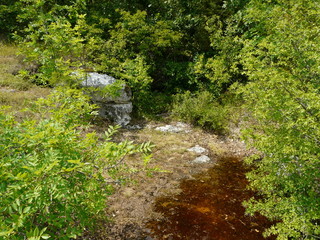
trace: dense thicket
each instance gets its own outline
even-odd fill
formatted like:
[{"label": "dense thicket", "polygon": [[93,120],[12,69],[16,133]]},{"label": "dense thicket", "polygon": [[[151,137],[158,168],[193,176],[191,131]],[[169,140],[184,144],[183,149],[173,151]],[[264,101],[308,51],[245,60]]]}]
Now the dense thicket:
[{"label": "dense thicket", "polygon": [[318,239],[320,234],[319,157],[320,83],[319,22],[320,4],[314,0],[175,0],[136,0],[132,1],[120,0],[103,1],[83,0],[17,0],[0,2],[0,29],[4,36],[18,40],[21,44],[23,54],[32,66],[20,74],[40,84],[54,85],[64,83],[74,86],[78,83],[71,73],[75,71],[97,71],[107,73],[127,82],[133,88],[135,108],[140,114],[157,113],[167,109],[166,103],[170,102],[173,95],[179,93],[175,98],[173,110],[176,115],[190,122],[218,130],[225,130],[223,122],[230,109],[226,109],[225,100],[235,88],[244,102],[250,119],[250,126],[244,135],[245,139],[261,152],[262,160],[251,162],[255,170],[248,175],[252,186],[260,195],[259,199],[252,199],[246,203],[249,212],[258,211],[277,223],[267,233],[278,235],[278,239]]},{"label": "dense thicket", "polygon": [[280,0],[275,3],[256,1],[251,1],[246,13],[246,20],[252,23],[252,38],[245,41],[242,61],[251,82],[245,86],[244,93],[245,99],[256,121],[249,129],[246,136],[253,139],[252,145],[263,152],[263,160],[254,164],[257,168],[248,175],[253,188],[258,190],[263,198],[259,199],[252,199],[247,204],[251,212],[259,211],[271,219],[280,221],[269,230],[268,234],[277,234],[279,239],[318,239],[320,235],[320,198],[319,194],[320,156],[320,55],[319,49],[320,43],[320,14],[320,5],[315,1],[302,1]]},{"label": "dense thicket", "polygon": [[[188,89],[192,90],[201,88],[208,81],[207,77],[198,71],[194,67],[200,56],[204,55],[208,57],[215,55],[220,49],[211,47],[210,36],[208,29],[217,27],[224,28],[224,21],[242,7],[246,1],[238,1],[240,2],[215,0],[189,1],[116,1],[99,2],[86,0],[78,1],[73,0],[63,1],[21,1],[10,1],[2,3],[0,13],[0,20],[4,23],[10,21],[9,24],[1,24],[3,33],[17,33],[28,46],[28,48],[42,52],[44,48],[38,50],[39,44],[44,42],[50,46],[45,46],[46,50],[57,51],[57,46],[51,46],[51,40],[61,44],[65,39],[69,42],[71,38],[77,36],[77,41],[83,45],[76,48],[81,48],[82,57],[86,60],[86,67],[96,69],[129,80],[139,81],[141,85],[147,85],[155,90],[164,91],[174,93],[182,89]],[[48,70],[46,66],[48,58],[61,58],[59,54],[37,61],[38,55],[28,53],[33,56],[31,60],[36,62],[40,67],[45,66],[38,71],[47,74]],[[47,35],[67,34],[64,39],[44,39]],[[81,58],[70,51],[65,54],[70,57]],[[77,23],[79,17],[84,19],[79,27]],[[217,19],[219,23],[208,20]],[[139,78],[143,78],[143,80],[135,80]],[[92,60],[91,64],[87,63]]]}]

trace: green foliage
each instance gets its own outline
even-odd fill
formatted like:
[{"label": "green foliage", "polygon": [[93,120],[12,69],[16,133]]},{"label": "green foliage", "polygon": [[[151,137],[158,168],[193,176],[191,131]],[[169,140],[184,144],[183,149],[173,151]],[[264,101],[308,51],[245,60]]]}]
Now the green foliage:
[{"label": "green foliage", "polygon": [[101,30],[97,29],[94,25],[88,25],[85,12],[86,8],[86,1],[76,1],[78,0],[63,1],[57,4],[44,0],[40,1],[34,0],[29,1],[25,0],[21,0],[16,4],[22,8],[18,16],[19,21],[28,23],[24,29],[15,34],[15,39],[19,41],[21,49],[21,54],[25,57],[25,61],[33,66],[31,73],[27,70],[21,72],[21,76],[25,78],[30,78],[38,84],[48,84],[52,86],[61,85],[74,86],[78,84],[83,71],[91,67],[92,63],[90,63],[88,55],[93,56],[100,41],[99,35],[101,34]]},{"label": "green foliage", "polygon": [[181,37],[179,33],[173,31],[169,23],[161,20],[152,22],[147,19],[147,15],[145,11],[138,11],[134,14],[124,11],[118,11],[121,15],[121,19],[109,33],[110,37],[104,46],[104,52],[101,57],[101,70],[111,73],[121,79],[125,79],[134,90],[147,90],[153,80],[150,75],[154,62],[155,56],[161,55],[163,49],[171,47],[178,42]]},{"label": "green foliage", "polygon": [[17,26],[17,20],[18,10],[15,6],[16,0],[2,0],[0,4],[0,38],[8,39],[9,37],[8,35],[16,30]]},{"label": "green foliage", "polygon": [[[241,62],[241,55],[240,53],[243,47],[242,36],[244,35],[245,27],[243,21],[243,11],[240,7],[240,10],[227,18],[223,19],[221,16],[215,15],[212,16],[207,20],[205,29],[207,30],[210,38],[211,46],[214,52],[213,55],[202,54],[198,57],[194,68],[196,74],[200,77],[206,78],[209,80],[209,84],[207,84],[207,88],[213,93],[218,96],[226,92],[230,86],[236,82],[246,82],[247,78],[243,71],[243,68]],[[242,5],[243,8],[246,5]]]},{"label": "green foliage", "polygon": [[166,93],[158,92],[155,91],[151,91],[143,95],[139,95],[138,104],[134,107],[138,108],[136,112],[137,116],[135,117],[143,117],[147,119],[159,119],[160,114],[166,113],[170,110],[172,102],[172,96]]},{"label": "green foliage", "polygon": [[19,122],[15,119],[15,115],[6,108],[1,108],[0,119],[0,234],[1,239],[69,239],[78,237],[86,230],[93,229],[95,220],[105,219],[106,197],[112,193],[112,186],[106,180],[107,175],[115,181],[122,180],[125,171],[133,172],[122,162],[126,155],[137,153],[147,153],[150,149],[150,144],[135,145],[131,142],[112,142],[111,137],[118,129],[110,127],[103,136],[98,136],[95,132],[85,131],[85,127],[95,107],[88,104],[88,98],[79,91],[73,90],[59,89],[47,98],[38,100],[32,109],[33,113],[36,113],[36,119],[25,119]]},{"label": "green foliage", "polygon": [[169,22],[159,20],[151,21],[147,18],[147,13],[144,11],[138,11],[134,14],[124,11],[119,11],[121,18],[114,28],[109,31],[110,37],[105,43],[103,50],[99,60],[101,65],[98,69],[110,74],[119,79],[125,80],[133,90],[134,102],[136,108],[138,112],[142,112],[145,101],[150,93],[151,83],[153,82],[152,73],[156,71],[156,61],[162,54],[164,50],[172,47],[180,40],[181,35],[173,30]]},{"label": "green foliage", "polygon": [[56,19],[39,18],[38,21],[31,23],[25,31],[27,35],[20,39],[23,43],[21,50],[27,61],[31,62],[40,67],[33,76],[34,80],[40,84],[51,84],[49,85],[65,84],[71,86],[75,84],[77,75],[72,74],[75,69],[79,69],[82,64],[81,60],[84,49],[84,40],[81,35],[81,27],[85,24],[84,20],[84,16],[78,16],[77,24],[73,27],[70,22],[65,18],[54,18]]},{"label": "green foliage", "polygon": [[244,137],[257,149],[263,154],[263,160],[251,163],[256,167],[248,176],[252,188],[259,191],[261,197],[246,202],[248,212],[253,213],[257,211],[271,219],[278,222],[267,231],[266,235],[275,234],[279,240],[290,239],[318,239],[320,235],[320,199],[319,195],[320,163],[319,153],[320,133],[320,87],[319,83],[320,75],[320,58],[319,49],[320,43],[319,30],[319,19],[320,5],[314,1],[296,0],[260,1],[252,0],[245,16],[246,22],[254,26],[248,35],[252,39],[247,39],[242,54],[242,62],[251,82],[242,88],[242,93],[256,123],[246,131]]},{"label": "green foliage", "polygon": [[217,99],[209,92],[207,91],[198,92],[197,94],[192,94],[188,91],[184,93],[176,95],[174,100],[173,109],[172,111],[174,116],[178,117],[178,118],[191,123],[208,129],[213,130],[219,133],[226,133],[229,121],[228,117],[227,117],[230,109],[218,103]]}]

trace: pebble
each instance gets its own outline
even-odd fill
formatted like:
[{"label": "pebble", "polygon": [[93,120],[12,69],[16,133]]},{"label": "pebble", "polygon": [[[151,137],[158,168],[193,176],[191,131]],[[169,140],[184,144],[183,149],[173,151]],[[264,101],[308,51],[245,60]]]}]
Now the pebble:
[{"label": "pebble", "polygon": [[202,155],[198,157],[193,160],[192,163],[207,163],[211,161],[211,160],[208,156],[204,155]]},{"label": "pebble", "polygon": [[195,146],[191,148],[187,149],[188,151],[193,152],[200,154],[207,152],[208,152],[208,150],[198,145]]}]

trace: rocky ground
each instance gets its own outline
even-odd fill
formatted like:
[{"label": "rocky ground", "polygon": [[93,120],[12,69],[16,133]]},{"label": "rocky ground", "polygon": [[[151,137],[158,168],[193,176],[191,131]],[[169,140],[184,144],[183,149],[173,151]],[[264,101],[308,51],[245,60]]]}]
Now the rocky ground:
[{"label": "rocky ground", "polygon": [[135,181],[125,186],[119,187],[118,191],[108,199],[109,210],[108,214],[113,216],[112,222],[102,231],[103,235],[100,239],[155,239],[149,236],[150,231],[146,226],[148,222],[163,218],[162,214],[154,211],[154,204],[157,198],[177,194],[182,190],[179,187],[180,182],[185,179],[192,179],[195,174],[204,172],[216,165],[218,160],[223,156],[236,156],[241,158],[251,153],[245,147],[244,143],[237,138],[223,137],[192,127],[186,124],[177,122],[171,124],[150,123],[145,125],[135,125],[121,131],[121,138],[134,140],[136,142],[143,142],[148,141],[152,142],[155,146],[153,150],[153,160],[150,166],[161,169],[153,173],[151,177],[143,173],[139,173],[133,177]]}]

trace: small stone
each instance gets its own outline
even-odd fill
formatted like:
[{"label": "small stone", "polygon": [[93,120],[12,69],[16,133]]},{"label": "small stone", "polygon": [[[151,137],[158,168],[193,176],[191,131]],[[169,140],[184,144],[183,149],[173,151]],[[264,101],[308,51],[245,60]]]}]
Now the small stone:
[{"label": "small stone", "polygon": [[180,133],[180,132],[187,133],[191,132],[192,131],[188,129],[188,125],[180,122],[179,122],[175,125],[168,125],[157,127],[156,126],[155,130],[163,132]]},{"label": "small stone", "polygon": [[191,148],[187,149],[188,151],[193,152],[200,154],[207,152],[208,150],[198,145],[195,146]]},{"label": "small stone", "polygon": [[139,130],[143,128],[142,126],[138,125],[127,125],[125,128],[129,130]]},{"label": "small stone", "polygon": [[195,163],[207,163],[211,161],[211,160],[208,156],[204,155],[202,155],[196,158],[191,162]]}]

